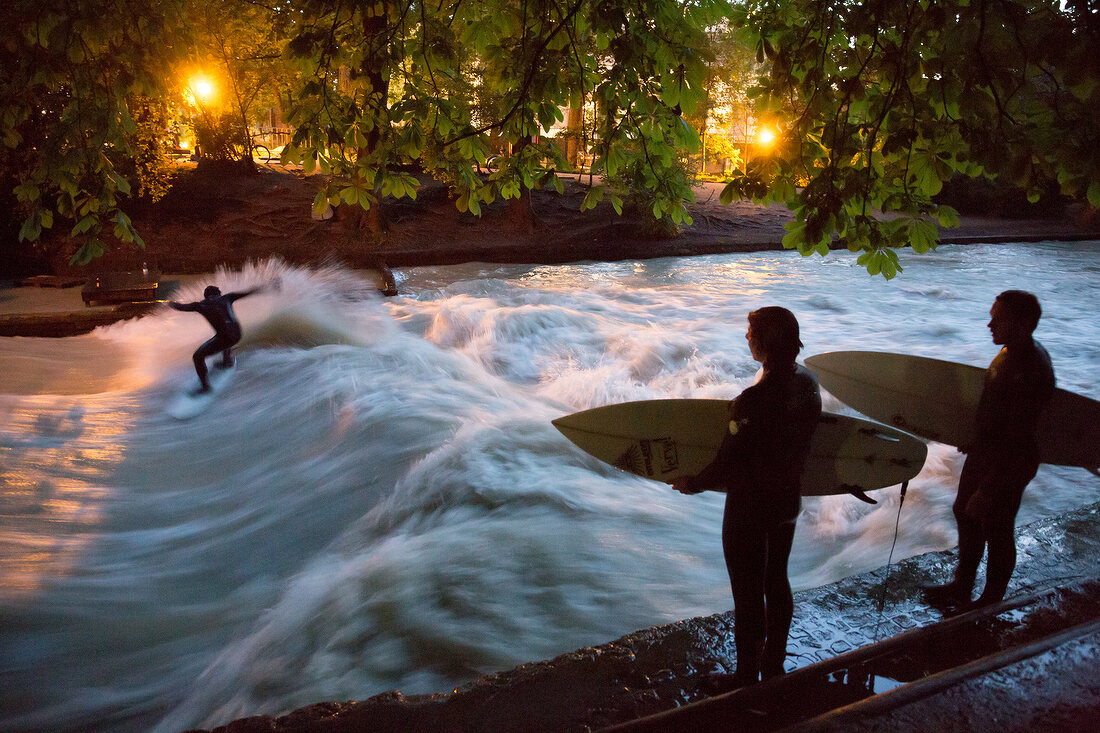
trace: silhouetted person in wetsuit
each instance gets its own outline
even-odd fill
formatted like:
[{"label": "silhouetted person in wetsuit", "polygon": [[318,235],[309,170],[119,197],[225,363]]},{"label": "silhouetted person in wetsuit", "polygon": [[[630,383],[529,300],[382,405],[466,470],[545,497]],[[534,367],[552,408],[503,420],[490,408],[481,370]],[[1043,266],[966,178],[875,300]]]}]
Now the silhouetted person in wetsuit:
[{"label": "silhouetted person in wetsuit", "polygon": [[822,408],[817,379],[794,361],[801,347],[798,322],[788,309],[770,306],[749,313],[747,337],[753,358],[763,364],[763,377],[730,403],[730,426],[715,460],[695,476],[678,479],[672,487],[687,495],[710,489],[727,492],[721,538],[734,600],[737,669],[734,675],[712,675],[709,684],[719,692],[783,674],[787,641],[793,614],[793,598],[786,570],[801,502],[800,479]]},{"label": "silhouetted person in wetsuit", "polygon": [[168,305],[178,311],[198,312],[207,320],[215,331],[215,335],[196,350],[193,355],[194,365],[201,383],[200,393],[210,391],[210,387],[205,359],[219,352],[222,354],[221,368],[233,367],[232,347],[241,339],[241,327],[233,312],[232,305],[236,300],[258,292],[260,287],[245,291],[228,293],[223,295],[218,287],[212,285],[205,288],[203,300],[189,303],[170,301]]},{"label": "silhouetted person in wetsuit", "polygon": [[[1035,475],[1039,464],[1037,428],[1040,415],[1055,391],[1055,378],[1049,354],[1032,336],[1042,314],[1037,297],[1025,291],[1010,290],[998,295],[991,309],[989,326],[994,344],[1004,346],[988,367],[977,411],[973,444],[959,448],[967,453],[953,510],[958,525],[959,543],[958,563],[953,581],[945,585],[925,587],[925,598],[934,606],[964,609],[995,603],[1003,599],[1016,563],[1014,525],[1024,490]],[[971,604],[978,566],[988,544],[987,580],[981,596]]]}]

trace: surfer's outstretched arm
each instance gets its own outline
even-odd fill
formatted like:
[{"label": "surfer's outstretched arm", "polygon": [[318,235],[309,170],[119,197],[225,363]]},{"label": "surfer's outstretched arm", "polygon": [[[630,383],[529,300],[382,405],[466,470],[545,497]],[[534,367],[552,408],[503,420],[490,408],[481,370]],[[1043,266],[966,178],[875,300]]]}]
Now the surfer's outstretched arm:
[{"label": "surfer's outstretched arm", "polygon": [[279,291],[281,288],[281,278],[276,278],[268,283],[262,284],[244,291],[237,291],[225,294],[223,297],[231,301],[234,301],[244,297],[269,290]]},{"label": "surfer's outstretched arm", "polygon": [[252,295],[265,289],[263,286],[258,286],[245,291],[231,292],[221,296],[228,301],[232,302],[245,297]]},{"label": "surfer's outstretched arm", "polygon": [[184,303],[173,301],[168,301],[168,305],[174,310],[192,312],[198,310],[199,303],[191,302],[193,303]]}]

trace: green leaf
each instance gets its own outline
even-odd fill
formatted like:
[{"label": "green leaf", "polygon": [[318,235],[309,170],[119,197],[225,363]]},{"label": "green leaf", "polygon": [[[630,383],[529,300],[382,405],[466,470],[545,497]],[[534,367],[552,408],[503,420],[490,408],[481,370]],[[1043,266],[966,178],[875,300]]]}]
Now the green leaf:
[{"label": "green leaf", "polygon": [[32,216],[24,220],[18,236],[18,241],[25,241],[32,242],[37,241],[41,233],[41,227],[36,217]]},{"label": "green leaf", "polygon": [[720,194],[720,202],[727,205],[733,202],[740,195],[739,187],[735,181],[729,181],[724,187]]},{"label": "green leaf", "polygon": [[580,210],[583,211],[594,209],[602,200],[604,196],[604,189],[600,186],[594,186],[589,189],[584,198],[581,205]]},{"label": "green leaf", "polygon": [[88,214],[77,221],[71,231],[71,236],[76,236],[87,232],[93,228],[98,222],[98,217],[93,214]]},{"label": "green leaf", "polygon": [[908,228],[908,233],[909,243],[913,250],[918,253],[925,253],[935,248],[938,241],[938,231],[936,227],[932,222],[920,219],[912,219]]},{"label": "green leaf", "polygon": [[70,260],[70,264],[85,265],[97,258],[102,256],[104,252],[103,244],[100,240],[93,238],[84,243],[83,246],[74,253]]},{"label": "green leaf", "polygon": [[1087,199],[1090,205],[1094,208],[1100,208],[1100,182],[1094,181],[1089,184],[1087,191]]},{"label": "green leaf", "polygon": [[670,107],[677,107],[680,103],[680,85],[674,80],[670,78],[667,83],[663,85],[661,93],[661,99],[663,103]]},{"label": "green leaf", "polygon": [[350,205],[358,204],[360,200],[360,191],[354,186],[347,186],[340,191],[340,196],[342,200]]},{"label": "green leaf", "polygon": [[805,236],[806,222],[789,222],[784,227],[789,231],[781,240],[782,246],[786,249],[800,249],[805,240]]},{"label": "green leaf", "polygon": [[941,227],[952,228],[960,226],[961,221],[957,210],[949,206],[943,205],[939,205],[936,209],[936,215]]},{"label": "green leaf", "polygon": [[312,204],[312,214],[319,217],[323,215],[330,205],[330,199],[326,191],[322,189],[315,197]]},{"label": "green leaf", "polygon": [[18,201],[25,203],[37,201],[40,195],[40,190],[38,186],[28,181],[24,181],[13,189]]}]

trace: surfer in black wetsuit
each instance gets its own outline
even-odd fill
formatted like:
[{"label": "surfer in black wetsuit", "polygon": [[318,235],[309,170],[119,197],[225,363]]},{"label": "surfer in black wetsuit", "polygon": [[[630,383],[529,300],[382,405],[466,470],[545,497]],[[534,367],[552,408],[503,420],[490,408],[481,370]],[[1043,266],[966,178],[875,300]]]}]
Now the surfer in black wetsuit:
[{"label": "surfer in black wetsuit", "polygon": [[[1003,346],[986,371],[984,385],[977,410],[974,442],[959,449],[967,453],[953,510],[958,525],[959,545],[958,563],[952,583],[925,588],[925,597],[932,606],[964,610],[1002,601],[1016,563],[1014,524],[1024,490],[1035,475],[1039,464],[1037,433],[1039,417],[1055,391],[1055,377],[1049,354],[1032,336],[1041,316],[1041,306],[1034,294],[1012,289],[998,295],[991,309],[989,326],[994,344]],[[977,570],[987,544],[989,549],[985,587],[978,600],[970,602]]]},{"label": "surfer in black wetsuit", "polygon": [[232,308],[232,304],[237,300],[260,291],[261,287],[244,291],[222,294],[218,287],[212,285],[205,288],[203,300],[189,303],[169,301],[168,305],[175,310],[200,313],[214,329],[215,335],[199,347],[193,354],[193,362],[201,384],[200,393],[211,391],[205,359],[219,352],[222,354],[221,368],[229,368],[233,366],[232,348],[241,338],[241,328]]},{"label": "surfer in black wetsuit", "polygon": [[783,674],[787,640],[793,615],[793,598],[786,570],[801,502],[800,482],[822,407],[817,380],[794,360],[802,346],[796,317],[786,308],[770,306],[749,313],[747,337],[753,358],[763,364],[763,377],[730,403],[730,426],[715,460],[694,477],[679,478],[672,487],[687,495],[710,489],[727,492],[721,537],[734,600],[737,672],[712,676],[708,684],[719,692]]}]

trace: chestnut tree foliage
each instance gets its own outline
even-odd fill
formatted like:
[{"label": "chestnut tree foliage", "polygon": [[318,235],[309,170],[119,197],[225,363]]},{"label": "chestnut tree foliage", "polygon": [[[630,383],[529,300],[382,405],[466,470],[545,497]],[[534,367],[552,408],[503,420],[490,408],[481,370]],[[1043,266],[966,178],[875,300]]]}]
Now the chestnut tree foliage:
[{"label": "chestnut tree foliage", "polygon": [[[349,203],[373,212],[381,198],[415,195],[416,181],[401,165],[414,160],[451,185],[459,210],[480,214],[481,206],[499,197],[523,201],[536,186],[562,187],[554,171],[563,162],[557,147],[540,135],[563,118],[562,108],[596,102],[595,169],[611,180],[626,180],[633,193],[644,192],[649,215],[684,222],[691,189],[679,156],[697,147],[697,135],[682,116],[700,101],[707,66],[702,55],[706,29],[729,10],[725,0],[492,0],[480,2],[421,2],[414,0],[316,0],[302,4],[303,27],[287,46],[304,81],[293,116],[298,132],[283,158],[334,175],[330,184],[317,195],[316,208]],[[503,150],[502,163],[487,179],[477,174],[492,152],[490,141]],[[590,191],[584,207],[595,206],[606,194],[601,183]],[[614,191],[611,202],[622,211],[621,191]]]},{"label": "chestnut tree foliage", "polygon": [[357,207],[378,237],[385,233],[380,205],[388,198],[416,196],[419,169],[449,183],[458,209],[476,214],[496,198],[511,200],[516,222],[531,226],[529,195],[536,186],[561,187],[555,170],[565,162],[544,134],[567,107],[589,106],[587,139],[596,176],[582,207],[609,200],[614,208],[675,225],[691,222],[684,205],[692,200],[690,161],[700,150],[697,130],[726,43],[748,44],[764,72],[749,91],[757,117],[782,131],[779,148],[736,172],[722,196],[781,202],[797,215],[783,243],[808,255],[840,243],[858,252],[871,274],[896,275],[898,247],[927,251],[937,243],[937,225],[951,225],[958,215],[933,199],[952,176],[992,176],[1022,187],[1034,197],[1051,187],[1100,207],[1100,67],[1100,0],[210,0],[10,0],[1,9],[0,180],[19,215],[18,238],[33,243],[46,228],[62,226],[83,244],[74,259],[87,262],[113,243],[141,243],[123,210],[126,196],[157,189],[154,126],[163,125],[165,107],[180,91],[182,68],[214,50],[231,82],[242,125],[268,79],[284,101],[295,133],[282,158],[325,174],[314,205]]},{"label": "chestnut tree foliage", "polygon": [[[1053,183],[1064,193],[1100,206],[1100,4],[1094,0],[750,0],[737,6],[734,17],[771,71],[754,90],[762,115],[776,118],[785,134],[779,154],[733,179],[724,192],[724,201],[741,195],[787,204],[797,215],[783,243],[806,254],[826,251],[835,236],[852,251],[863,251],[859,261],[872,273],[893,277],[899,269],[896,249],[907,245],[922,253],[938,242],[936,223],[949,226],[957,222],[957,212],[932,200],[952,176],[994,176],[1026,190],[1033,201]],[[881,210],[898,216],[875,216]]]},{"label": "chestnut tree foliage", "polygon": [[183,37],[178,4],[170,0],[154,2],[123,2],[119,0],[8,0],[0,10],[0,180],[14,199],[13,208],[19,212],[18,239],[32,242],[60,221],[82,245],[73,260],[84,263],[102,254],[108,242],[142,243],[121,205],[137,188],[159,192],[163,173],[157,163],[166,94],[162,71],[172,63]]}]

